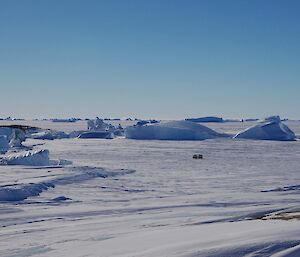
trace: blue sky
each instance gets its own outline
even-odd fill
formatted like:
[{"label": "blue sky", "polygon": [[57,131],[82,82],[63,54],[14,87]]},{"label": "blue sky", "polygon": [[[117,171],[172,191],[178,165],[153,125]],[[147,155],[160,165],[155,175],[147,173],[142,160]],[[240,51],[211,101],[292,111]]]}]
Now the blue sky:
[{"label": "blue sky", "polygon": [[0,0],[0,117],[13,116],[28,118],[55,117],[90,117],[99,116],[104,117],[179,118],[215,115],[229,118],[250,117],[261,117],[273,114],[300,119],[300,1],[294,0],[218,0],[131,0],[81,0],[34,0]]}]

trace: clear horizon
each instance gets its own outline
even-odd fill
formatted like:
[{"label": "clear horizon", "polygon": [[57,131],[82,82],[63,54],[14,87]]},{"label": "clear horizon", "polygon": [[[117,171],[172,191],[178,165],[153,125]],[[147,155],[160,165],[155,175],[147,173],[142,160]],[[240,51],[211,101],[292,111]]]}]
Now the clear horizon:
[{"label": "clear horizon", "polygon": [[177,1],[158,0],[150,1],[116,1],[69,1],[38,1],[34,0],[22,1],[0,1],[0,117],[33,118],[101,117],[124,118],[128,117],[166,119],[179,119],[206,116],[219,116],[225,118],[260,118],[277,114],[284,118],[299,120],[300,70],[300,2],[295,0],[237,1],[230,0],[226,1]]}]

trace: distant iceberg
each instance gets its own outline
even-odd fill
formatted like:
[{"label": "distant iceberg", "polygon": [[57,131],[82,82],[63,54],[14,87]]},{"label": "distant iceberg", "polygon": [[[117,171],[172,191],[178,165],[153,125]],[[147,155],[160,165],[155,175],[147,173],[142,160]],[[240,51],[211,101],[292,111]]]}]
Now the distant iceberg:
[{"label": "distant iceberg", "polygon": [[96,120],[88,120],[87,123],[88,131],[82,131],[79,133],[78,138],[83,139],[93,139],[91,138],[98,139],[112,139],[117,136],[122,136],[124,135],[124,131],[123,127],[119,124],[118,127],[116,127],[108,123],[104,122],[104,120],[97,117],[96,116]]},{"label": "distant iceberg", "polygon": [[190,118],[186,119],[186,121],[197,122],[201,123],[202,121],[202,123],[209,122],[224,122],[223,118],[211,116],[207,116],[209,117],[194,118]]},{"label": "distant iceberg", "polygon": [[261,122],[257,125],[246,129],[238,133],[233,137],[235,138],[252,139],[261,140],[269,140],[288,141],[295,140],[296,137],[294,133],[289,127],[282,123],[280,117],[278,116],[272,116],[267,118]]},{"label": "distant iceberg", "polygon": [[70,136],[64,132],[62,131],[49,130],[45,130],[45,131],[38,132],[31,135],[31,138],[35,139],[44,140],[49,140],[60,139],[69,138]]},{"label": "distant iceberg", "polygon": [[11,147],[22,147],[22,142],[26,140],[25,130],[21,128],[17,128],[12,126],[1,126],[0,129],[0,153],[4,153]]},{"label": "distant iceberg", "polygon": [[205,126],[188,121],[170,121],[170,122],[150,124],[146,124],[141,126],[130,126],[125,129],[125,137],[129,139],[155,140],[202,140],[215,138],[220,137],[225,137],[228,135],[221,134]]},{"label": "distant iceberg", "polygon": [[79,135],[78,138],[83,139],[113,139],[114,137],[113,133],[108,131],[92,131],[90,132],[84,132]]}]

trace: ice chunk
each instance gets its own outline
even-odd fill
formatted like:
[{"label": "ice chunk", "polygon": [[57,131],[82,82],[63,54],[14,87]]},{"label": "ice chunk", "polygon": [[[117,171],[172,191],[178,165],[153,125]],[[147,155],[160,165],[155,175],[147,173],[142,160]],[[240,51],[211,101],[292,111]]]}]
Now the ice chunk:
[{"label": "ice chunk", "polygon": [[49,151],[47,150],[38,150],[36,151],[28,151],[15,154],[11,154],[3,157],[1,160],[1,164],[8,165],[21,165],[40,166],[45,166],[50,165],[49,156]]},{"label": "ice chunk", "polygon": [[85,139],[89,139],[87,138],[91,139],[93,138],[100,139],[110,139],[114,138],[113,134],[111,132],[107,131],[95,131],[93,132],[84,132],[79,135],[78,138]]},{"label": "ice chunk", "polygon": [[26,137],[25,136],[25,132],[23,130],[19,129],[12,129],[12,131],[11,138],[9,143],[10,147],[20,147],[22,146],[22,142],[25,141]]},{"label": "ice chunk", "polygon": [[0,153],[4,153],[9,149],[9,145],[7,139],[8,138],[4,135],[0,135]]},{"label": "ice chunk", "polygon": [[88,120],[87,124],[88,128],[88,132],[84,132],[79,135],[78,138],[102,138],[111,139],[115,137],[116,136],[123,136],[124,134],[124,130],[120,124],[117,128],[112,125],[104,122],[104,120],[97,117],[95,121],[93,120]]},{"label": "ice chunk", "polygon": [[0,127],[0,135],[5,136],[8,143],[10,147],[20,147],[22,146],[22,142],[26,140],[25,132],[23,129],[11,127],[10,126],[6,126],[4,127]]},{"label": "ice chunk", "polygon": [[209,128],[199,124],[193,122],[187,121],[170,121],[170,122],[150,124],[146,124],[142,126],[133,126],[125,128],[125,134],[126,138],[133,139],[163,140],[201,140],[227,136],[226,135],[217,133],[217,132]]},{"label": "ice chunk", "polygon": [[267,118],[261,122],[257,125],[246,129],[236,134],[234,137],[235,138],[253,139],[260,140],[271,140],[286,141],[295,140],[295,137],[296,138],[294,133],[289,127],[282,123],[279,116],[272,116]]},{"label": "ice chunk", "polygon": [[87,124],[88,126],[88,130],[91,131],[113,131],[115,128],[110,124],[104,122],[103,119],[99,119],[97,116],[95,121],[91,120],[88,120]]},{"label": "ice chunk", "polygon": [[44,131],[32,134],[32,138],[34,139],[47,140],[61,139],[65,138],[69,138],[69,135],[62,131],[46,130],[48,131]]}]

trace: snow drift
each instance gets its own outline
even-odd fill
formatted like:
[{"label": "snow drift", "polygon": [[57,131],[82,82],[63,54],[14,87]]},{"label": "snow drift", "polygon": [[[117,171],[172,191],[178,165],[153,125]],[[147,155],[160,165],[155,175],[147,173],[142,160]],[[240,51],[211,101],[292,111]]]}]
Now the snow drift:
[{"label": "snow drift", "polygon": [[294,133],[289,127],[282,123],[279,116],[272,116],[267,118],[261,122],[257,125],[246,129],[236,134],[234,137],[235,138],[253,139],[260,140],[269,140],[288,141],[295,140],[296,137]]},{"label": "snow drift", "polygon": [[120,176],[130,174],[135,172],[135,170],[125,170],[127,169],[112,170],[110,171],[102,168],[85,166],[81,167],[69,167],[69,170],[73,173],[68,175],[62,175],[52,179],[43,182],[35,183],[21,184],[13,186],[0,186],[0,201],[20,201],[24,200],[29,197],[41,195],[39,194],[46,191],[50,188],[54,188],[58,185],[66,185],[75,183],[79,183],[96,178],[105,178],[109,177]]},{"label": "snow drift", "polygon": [[201,140],[227,136],[219,133],[205,126],[188,121],[171,121],[164,123],[147,124],[140,126],[133,126],[125,128],[125,137],[129,139],[159,140]]}]

